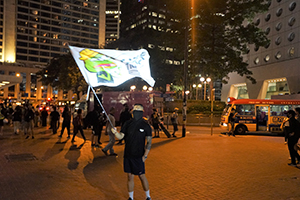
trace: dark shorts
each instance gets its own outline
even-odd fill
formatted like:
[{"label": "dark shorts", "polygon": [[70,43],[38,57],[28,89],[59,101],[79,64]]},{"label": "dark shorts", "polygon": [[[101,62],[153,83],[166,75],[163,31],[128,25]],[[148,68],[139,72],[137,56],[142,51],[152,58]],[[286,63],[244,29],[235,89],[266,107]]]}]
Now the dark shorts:
[{"label": "dark shorts", "polygon": [[153,128],[157,130],[158,128],[159,130],[159,124],[153,124]]},{"label": "dark shorts", "polygon": [[177,124],[173,124],[173,127],[174,131],[178,131],[178,125]]},{"label": "dark shorts", "polygon": [[145,166],[143,161],[142,158],[124,158],[124,163],[123,161],[124,168],[124,172],[126,173],[130,173],[136,175],[140,175],[145,174]]}]

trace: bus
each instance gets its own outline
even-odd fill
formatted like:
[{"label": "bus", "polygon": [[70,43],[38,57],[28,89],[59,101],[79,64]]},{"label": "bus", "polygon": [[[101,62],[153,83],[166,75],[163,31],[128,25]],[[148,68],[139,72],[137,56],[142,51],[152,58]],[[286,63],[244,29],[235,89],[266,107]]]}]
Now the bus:
[{"label": "bus", "polygon": [[300,107],[300,100],[290,100],[276,99],[272,100],[260,99],[237,99],[230,97],[227,100],[227,104],[223,112],[221,119],[220,126],[228,131],[229,127],[229,123],[228,119],[232,109],[234,108],[237,113],[235,120],[235,128],[234,130],[235,134],[244,134],[247,132],[253,132],[257,131],[262,132],[277,133],[282,134],[283,132],[281,125],[287,118],[286,114],[288,110],[293,110],[297,107]]}]

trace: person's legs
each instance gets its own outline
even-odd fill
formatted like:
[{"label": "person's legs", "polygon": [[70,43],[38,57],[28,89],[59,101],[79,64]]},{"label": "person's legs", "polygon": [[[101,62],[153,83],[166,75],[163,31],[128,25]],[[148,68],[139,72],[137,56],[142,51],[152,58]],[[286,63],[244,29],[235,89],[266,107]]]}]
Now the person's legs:
[{"label": "person's legs", "polygon": [[148,191],[149,189],[149,184],[145,175],[146,174],[143,174],[139,175],[139,177],[141,181],[144,191]]},{"label": "person's legs", "polygon": [[80,125],[79,130],[85,142],[86,139],[83,131],[83,127],[81,126]]},{"label": "person's legs", "polygon": [[[134,174],[128,173],[127,172],[128,176],[127,186],[128,188],[128,193],[135,191],[134,190]],[[133,199],[133,195],[131,198]]]},{"label": "person's legs", "polygon": [[66,127],[68,132],[68,138],[70,138],[70,133],[71,135],[70,130],[70,123],[69,123],[65,125],[67,126]]},{"label": "person's legs", "polygon": [[289,139],[288,142],[288,147],[291,159],[291,163],[295,165],[296,165],[296,155],[297,153],[294,148],[295,142],[291,139]]},{"label": "person's legs", "polygon": [[59,137],[62,137],[64,130],[66,126],[64,122],[62,125],[61,133]]},{"label": "person's legs", "polygon": [[76,135],[78,131],[78,128],[74,126],[73,131],[73,136],[71,141],[74,142],[76,140],[74,140]]}]

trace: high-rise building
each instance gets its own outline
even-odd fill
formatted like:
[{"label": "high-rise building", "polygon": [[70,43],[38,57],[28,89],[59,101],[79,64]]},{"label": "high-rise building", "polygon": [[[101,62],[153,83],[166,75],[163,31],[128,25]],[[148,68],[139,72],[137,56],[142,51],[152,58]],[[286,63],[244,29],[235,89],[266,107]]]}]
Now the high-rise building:
[{"label": "high-rise building", "polygon": [[[43,86],[36,78],[35,74],[39,69],[47,64],[52,58],[64,53],[68,52],[68,45],[76,45],[97,48],[105,43],[106,4],[106,0],[0,0],[0,61],[2,65],[0,65],[0,82],[10,82],[10,84],[0,85],[0,98],[10,98],[26,97],[36,99],[51,97],[53,93],[51,87]],[[6,76],[16,76],[17,74],[21,77],[15,82],[6,81]],[[66,95],[61,90],[56,93],[59,99]],[[42,91],[47,87],[49,91]],[[1,86],[7,87],[3,90]],[[23,81],[20,84],[19,80]]]},{"label": "high-rise building", "polygon": [[105,37],[106,43],[109,43],[117,40],[118,38],[119,40],[120,32],[120,0],[106,0],[106,16]]},{"label": "high-rise building", "polygon": [[296,96],[300,91],[300,69],[299,65],[300,59],[300,22],[299,18],[300,10],[300,2],[295,0],[270,0],[269,11],[257,15],[254,20],[257,26],[266,32],[267,36],[270,40],[270,44],[264,47],[260,47],[250,46],[250,52],[245,57],[249,65],[248,68],[253,72],[253,76],[256,80],[256,84],[252,84],[249,80],[234,73],[229,75],[230,79],[228,83],[223,85],[222,94],[222,100],[225,101],[229,97],[233,97],[239,99],[243,98],[258,99],[271,99],[274,94],[278,98],[292,98]]},{"label": "high-rise building", "polygon": [[138,49],[143,48],[148,50],[150,55],[151,72],[156,81],[155,87],[160,87],[165,88],[167,83],[170,84],[174,79],[174,71],[181,68],[182,64],[182,57],[178,57],[178,53],[183,51],[177,47],[183,44],[180,40],[182,37],[178,40],[174,42],[174,36],[179,35],[181,31],[180,20],[173,16],[176,16],[169,7],[171,1],[161,0],[135,0],[131,1],[123,0],[121,3],[121,20],[120,39],[126,42],[125,49]]}]

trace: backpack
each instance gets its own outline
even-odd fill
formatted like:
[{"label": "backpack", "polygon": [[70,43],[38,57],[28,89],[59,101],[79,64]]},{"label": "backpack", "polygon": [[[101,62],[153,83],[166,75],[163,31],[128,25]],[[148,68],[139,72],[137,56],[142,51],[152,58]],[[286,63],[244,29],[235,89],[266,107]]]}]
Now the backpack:
[{"label": "backpack", "polygon": [[74,119],[73,117],[73,125],[77,127],[78,125],[79,127],[79,121],[80,119],[78,114]]}]

